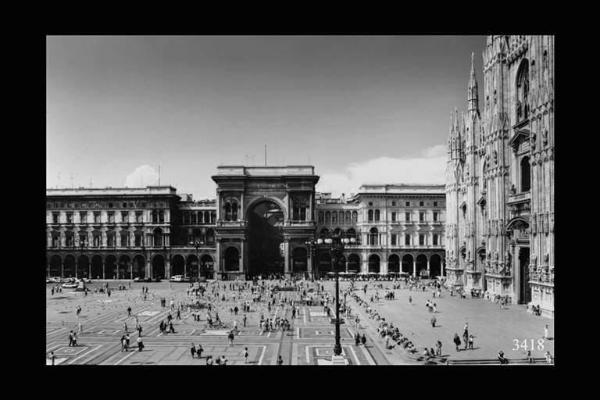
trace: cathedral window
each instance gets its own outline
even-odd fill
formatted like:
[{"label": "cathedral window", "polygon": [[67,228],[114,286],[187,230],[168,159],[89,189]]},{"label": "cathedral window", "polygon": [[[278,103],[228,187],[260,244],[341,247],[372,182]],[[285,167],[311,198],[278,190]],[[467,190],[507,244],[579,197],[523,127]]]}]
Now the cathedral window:
[{"label": "cathedral window", "polygon": [[521,190],[522,192],[526,192],[530,190],[530,170],[529,157],[524,157],[521,161],[520,165],[521,167]]},{"label": "cathedral window", "polygon": [[517,122],[520,122],[526,120],[529,112],[528,107],[529,78],[529,69],[527,60],[523,60],[517,74],[517,89],[516,87],[517,99],[516,106]]}]

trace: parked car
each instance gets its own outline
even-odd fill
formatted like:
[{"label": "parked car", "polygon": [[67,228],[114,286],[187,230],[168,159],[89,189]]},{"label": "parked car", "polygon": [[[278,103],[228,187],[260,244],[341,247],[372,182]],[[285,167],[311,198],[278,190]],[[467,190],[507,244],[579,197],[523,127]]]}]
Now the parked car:
[{"label": "parked car", "polygon": [[170,278],[170,281],[175,282],[183,282],[184,278],[183,279],[183,275],[175,275]]},{"label": "parked car", "polygon": [[76,283],[63,283],[62,286],[64,288],[77,288],[78,286],[78,284]]}]

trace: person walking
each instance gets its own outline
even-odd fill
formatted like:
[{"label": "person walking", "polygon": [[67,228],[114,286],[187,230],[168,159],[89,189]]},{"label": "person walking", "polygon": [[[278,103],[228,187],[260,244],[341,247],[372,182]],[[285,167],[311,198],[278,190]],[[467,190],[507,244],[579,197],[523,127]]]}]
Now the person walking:
[{"label": "person walking", "polygon": [[200,359],[204,350],[201,344],[198,344],[196,347],[196,353],[198,358]]},{"label": "person walking", "polygon": [[229,344],[231,346],[233,346],[234,336],[233,330],[231,331],[230,332],[228,336]]},{"label": "person walking", "polygon": [[436,324],[436,319],[434,315],[431,319],[431,324],[434,329]]},{"label": "person walking", "polygon": [[73,346],[73,331],[71,330],[69,334],[69,342],[68,346],[71,347]]},{"label": "person walking", "polygon": [[363,346],[366,346],[366,336],[364,333],[361,337],[361,342]]},{"label": "person walking", "polygon": [[283,365],[283,359],[281,355],[278,356],[277,365]]},{"label": "person walking", "polygon": [[412,296],[409,295],[408,301],[409,299],[409,304],[412,304]]},{"label": "person walking", "polygon": [[196,352],[196,347],[192,342],[190,350],[191,354],[191,358],[195,358]]},{"label": "person walking", "polygon": [[141,337],[138,336],[137,340],[138,350],[140,353],[143,350],[144,346],[143,342],[141,338]]},{"label": "person walking", "polygon": [[459,336],[456,332],[453,339],[454,344],[455,343],[457,353],[459,350],[460,352],[460,350],[459,346],[461,345],[461,341]]},{"label": "person walking", "polygon": [[131,317],[131,312],[132,310],[130,306],[129,305],[127,309],[128,315],[128,317]]},{"label": "person walking", "polygon": [[441,356],[442,354],[442,344],[440,340],[438,339],[436,343],[436,354],[437,356]]},{"label": "person walking", "polygon": [[122,345],[121,351],[127,351],[127,349],[125,335],[122,335],[120,342],[121,340],[121,347]]},{"label": "person walking", "polygon": [[138,332],[138,337],[141,337],[142,335],[142,328],[141,324],[138,324],[137,328]]},{"label": "person walking", "polygon": [[246,313],[245,315],[244,313],[243,320],[243,326],[246,327],[247,317]]},{"label": "person walking", "polygon": [[249,354],[248,349],[246,346],[245,348],[242,354],[243,354],[245,360],[245,364],[249,363],[248,362],[248,358]]},{"label": "person walking", "polygon": [[469,335],[468,342],[468,348],[472,350],[474,349],[474,337],[471,333],[471,335]]},{"label": "person walking", "polygon": [[55,365],[55,361],[56,357],[53,350],[52,352],[51,350],[49,357],[51,361],[51,365],[53,366]]}]

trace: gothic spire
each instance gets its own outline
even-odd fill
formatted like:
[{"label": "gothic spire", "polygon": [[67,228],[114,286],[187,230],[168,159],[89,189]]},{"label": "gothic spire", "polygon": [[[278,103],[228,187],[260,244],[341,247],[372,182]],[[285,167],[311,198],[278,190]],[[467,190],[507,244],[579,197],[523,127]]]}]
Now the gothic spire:
[{"label": "gothic spire", "polygon": [[478,102],[478,87],[475,73],[474,62],[474,52],[472,52],[471,65],[470,77],[468,87],[468,92],[467,96],[468,104],[468,111],[472,111],[478,113],[479,113]]}]

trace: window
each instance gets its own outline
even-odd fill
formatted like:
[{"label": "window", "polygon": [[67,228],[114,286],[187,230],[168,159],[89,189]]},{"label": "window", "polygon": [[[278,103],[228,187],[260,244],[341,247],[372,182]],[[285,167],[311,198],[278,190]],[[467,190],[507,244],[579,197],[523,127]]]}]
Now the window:
[{"label": "window", "polygon": [[142,243],[143,235],[141,231],[136,231],[135,234],[134,239],[134,243],[135,247],[141,247],[142,245]]},{"label": "window", "polygon": [[520,165],[521,167],[521,192],[526,192],[530,190],[530,170],[529,157],[524,157],[521,161]]},{"label": "window", "polygon": [[94,223],[100,223],[100,216],[101,218],[100,212],[94,212]]},{"label": "window", "polygon": [[113,208],[113,203],[111,202],[108,203],[108,208]]},{"label": "window", "polygon": [[391,214],[391,218],[392,222],[396,222],[396,212],[392,212]]},{"label": "window", "polygon": [[350,211],[346,211],[345,214],[345,223],[347,224],[351,224],[351,215]]},{"label": "window", "polygon": [[439,235],[435,234],[433,236],[433,245],[436,246],[438,245],[438,236]]},{"label": "window", "polygon": [[127,203],[125,202],[122,203],[122,208],[127,208]]},{"label": "window", "polygon": [[373,203],[372,202],[368,202],[368,206],[373,206]]},{"label": "window", "polygon": [[380,221],[380,210],[376,209],[378,210],[375,210],[375,221]]},{"label": "window", "polygon": [[87,241],[88,238],[86,233],[81,233],[79,236],[79,238],[80,246],[85,247],[87,247],[88,244]]},{"label": "window", "polygon": [[373,220],[373,210],[368,210],[368,222],[372,222]]},{"label": "window", "polygon": [[101,243],[101,236],[100,232],[97,231],[93,233],[93,247],[100,247]]},{"label": "window", "polygon": [[52,215],[52,222],[55,224],[59,223],[59,213],[57,212],[53,212]]},{"label": "window", "polygon": [[438,212],[433,212],[433,221],[436,222],[438,221]]},{"label": "window", "polygon": [[111,223],[115,223],[115,216],[114,212],[108,212],[108,222]]},{"label": "window", "polygon": [[73,213],[71,212],[67,212],[66,215],[67,222],[68,224],[72,224],[73,222]]},{"label": "window", "polygon": [[337,222],[337,212],[333,211],[335,212],[332,212],[331,216],[331,220],[332,224],[336,224]]},{"label": "window", "polygon": [[438,206],[438,202],[436,201],[434,201],[433,204],[434,207],[437,207]]},{"label": "window", "polygon": [[405,206],[408,207],[410,207],[410,202],[405,202]]},{"label": "window", "polygon": [[405,221],[409,222],[410,220],[410,214],[411,213],[407,212],[405,214]]},{"label": "window", "polygon": [[419,245],[422,246],[425,244],[425,238],[423,234],[420,234],[419,237]]},{"label": "window", "polygon": [[143,213],[139,211],[137,212],[136,213],[136,222],[138,223],[142,223],[143,219]]},{"label": "window", "polygon": [[392,206],[396,206],[396,201],[392,201]]},{"label": "window", "polygon": [[420,207],[423,207],[424,206],[424,202],[422,201],[420,201],[419,204]]},{"label": "window", "polygon": [[325,214],[325,224],[330,224],[331,218],[331,213],[328,211],[326,211]]},{"label": "window", "polygon": [[377,228],[371,228],[369,235],[369,244],[374,246],[378,244],[378,232]]},{"label": "window", "polygon": [[129,221],[129,213],[127,212],[121,212],[121,219],[123,223],[128,223]]},{"label": "window", "polygon": [[74,247],[74,234],[72,231],[68,231],[65,233],[66,237],[66,246],[69,247]]},{"label": "window", "polygon": [[358,213],[357,211],[353,211],[352,214],[352,223],[357,223],[358,217]]},{"label": "window", "polygon": [[116,247],[116,235],[114,231],[110,231],[108,232],[107,233],[107,246],[110,247]]},{"label": "window", "polygon": [[[308,205],[308,200],[304,198],[300,197],[298,198],[294,198],[293,201],[292,219],[296,221],[306,221],[306,212]],[[339,222],[343,222],[341,217]]]},{"label": "window", "polygon": [[164,223],[164,212],[165,211],[161,210],[159,212],[159,223]]},{"label": "window", "polygon": [[121,243],[121,247],[128,247],[130,246],[129,239],[129,232],[127,231],[121,231],[120,234],[121,240],[120,238]]},{"label": "window", "polygon": [[235,200],[233,203],[232,201],[232,213],[231,220],[233,221],[237,221],[238,217],[238,204]]},{"label": "window", "polygon": [[410,235],[406,234],[405,237],[405,244],[406,246],[410,246],[411,242],[410,244]]},{"label": "window", "polygon": [[419,212],[419,220],[420,222],[424,222],[424,212]]},{"label": "window", "polygon": [[55,232],[52,233],[52,247],[60,247],[60,233],[55,231]]},{"label": "window", "polygon": [[318,214],[318,222],[319,224],[323,224],[324,220],[324,214],[321,210]]},{"label": "window", "polygon": [[397,242],[397,236],[396,234],[392,234],[391,237],[391,245],[395,246]]},{"label": "window", "polygon": [[528,97],[529,85],[528,62],[525,58],[521,64],[521,65],[517,74],[517,81],[516,83],[517,87],[516,91],[517,95],[516,110],[517,122],[520,122],[528,118]]}]

